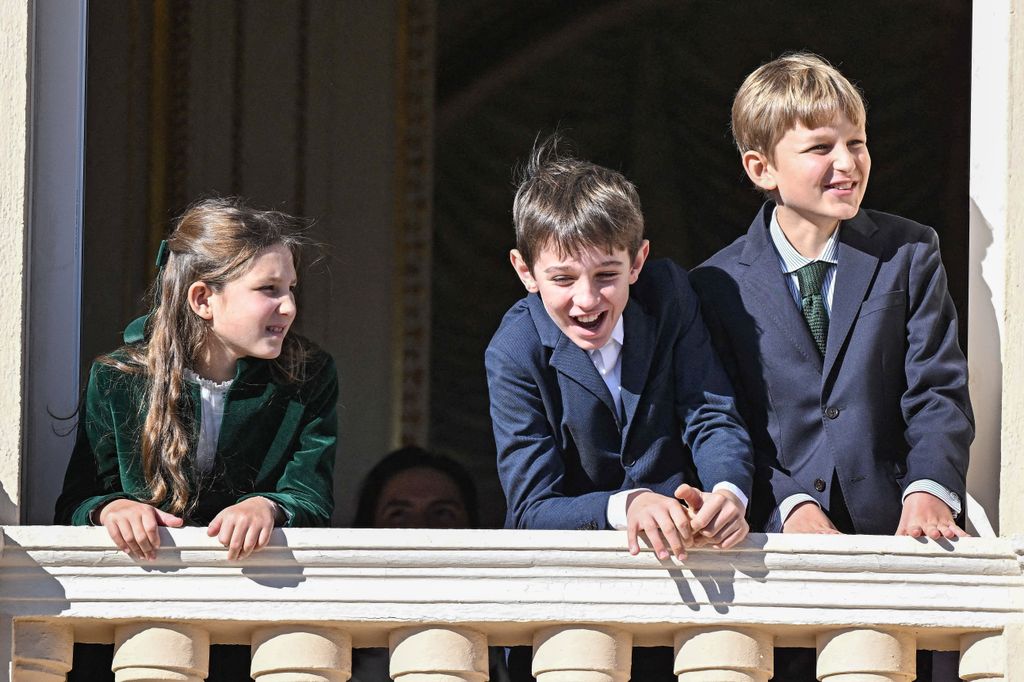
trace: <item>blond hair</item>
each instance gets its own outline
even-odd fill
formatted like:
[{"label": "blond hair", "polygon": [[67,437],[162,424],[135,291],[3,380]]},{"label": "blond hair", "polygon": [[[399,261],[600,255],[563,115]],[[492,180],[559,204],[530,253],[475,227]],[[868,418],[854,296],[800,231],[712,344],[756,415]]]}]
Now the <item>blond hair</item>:
[{"label": "blond hair", "polygon": [[[150,494],[145,503],[164,506],[174,514],[187,513],[195,503],[184,465],[197,435],[193,415],[184,408],[185,368],[195,368],[210,331],[210,323],[192,312],[187,292],[192,283],[202,281],[215,292],[221,291],[224,285],[248,272],[256,256],[271,246],[284,245],[291,253],[297,270],[301,248],[306,244],[300,220],[286,214],[249,208],[239,198],[215,198],[199,201],[186,210],[165,243],[169,253],[153,288],[154,307],[146,322],[146,338],[142,343],[130,344],[97,360],[130,374],[143,374],[146,379],[145,401],[138,408],[146,414],[141,436],[142,471]],[[270,362],[273,374],[286,383],[303,381],[310,350],[308,342],[291,333],[284,340],[280,356]]]},{"label": "blond hair", "polygon": [[638,194],[634,185],[619,172],[560,153],[558,148],[562,141],[556,134],[534,148],[529,162],[524,170],[513,204],[513,219],[516,237],[516,247],[531,270],[541,250],[551,245],[560,255],[578,257],[584,249],[597,248],[608,251],[618,248],[626,250],[631,259],[635,258],[643,242],[644,222]]},{"label": "blond hair", "polygon": [[773,160],[775,147],[784,134],[798,123],[808,128],[815,128],[830,124],[841,114],[856,126],[866,125],[866,108],[861,92],[834,67],[821,57],[812,53],[800,52],[785,55],[761,66],[746,77],[734,99],[732,110],[732,131],[735,142],[741,154],[753,150],[761,153]]}]

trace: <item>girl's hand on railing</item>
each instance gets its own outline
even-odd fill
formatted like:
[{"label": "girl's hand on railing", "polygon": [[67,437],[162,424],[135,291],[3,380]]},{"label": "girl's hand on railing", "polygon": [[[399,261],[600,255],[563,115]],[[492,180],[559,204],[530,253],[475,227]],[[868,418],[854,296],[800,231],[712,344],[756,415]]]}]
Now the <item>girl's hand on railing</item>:
[{"label": "girl's hand on railing", "polygon": [[216,536],[221,544],[228,548],[228,560],[244,559],[254,551],[265,547],[268,543],[280,511],[276,503],[267,498],[257,496],[248,498],[224,509],[212,520],[207,529],[208,536],[212,537]]},{"label": "girl's hand on railing", "polygon": [[134,558],[152,560],[156,559],[156,549],[160,547],[159,526],[178,527],[183,526],[183,519],[146,504],[127,499],[116,499],[104,505],[100,511],[98,521],[103,525],[118,548]]}]

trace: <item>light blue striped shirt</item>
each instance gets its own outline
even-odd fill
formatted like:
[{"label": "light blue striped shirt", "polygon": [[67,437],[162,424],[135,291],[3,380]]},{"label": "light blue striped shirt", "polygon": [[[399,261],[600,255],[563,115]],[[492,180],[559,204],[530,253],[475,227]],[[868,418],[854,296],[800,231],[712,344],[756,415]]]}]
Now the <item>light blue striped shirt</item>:
[{"label": "light blue striped shirt", "polygon": [[[839,255],[838,244],[839,226],[835,229],[817,258],[808,258],[799,253],[785,235],[777,218],[777,209],[774,209],[770,223],[770,236],[778,255],[782,272],[788,275],[786,279],[796,306],[802,311],[802,303],[796,271],[813,261],[822,261],[834,265],[826,272],[822,287],[822,293],[826,309],[831,318],[831,313]],[[922,479],[910,483],[904,491],[903,499],[913,492],[927,492],[937,497],[950,507],[954,518],[960,514],[962,503],[958,495],[937,482],[929,479]],[[804,502],[816,502],[812,496],[803,493],[789,496],[779,504],[780,526],[796,506]]]},{"label": "light blue striped shirt", "polygon": [[802,306],[798,278],[795,271],[813,262],[819,261],[833,264],[826,272],[821,291],[827,312],[831,317],[831,311],[838,260],[838,239],[839,229],[834,230],[818,258],[808,258],[800,254],[790,243],[784,233],[777,219],[776,212],[773,211],[770,227],[770,234],[774,245],[779,256],[781,268],[784,273],[790,275],[787,279],[791,293],[798,308]]}]

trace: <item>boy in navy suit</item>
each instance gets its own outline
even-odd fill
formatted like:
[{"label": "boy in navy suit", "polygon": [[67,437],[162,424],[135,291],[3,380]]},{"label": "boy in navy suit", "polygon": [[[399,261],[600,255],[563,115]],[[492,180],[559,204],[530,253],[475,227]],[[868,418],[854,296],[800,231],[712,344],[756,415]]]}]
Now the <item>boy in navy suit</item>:
[{"label": "boy in navy suit", "polygon": [[731,126],[745,171],[754,184],[769,197],[746,234],[695,270],[691,276],[716,347],[736,389],[739,407],[753,440],[758,464],[751,523],[770,532],[898,534],[937,539],[961,537],[968,450],[973,437],[973,418],[968,395],[966,362],[958,344],[956,311],[949,295],[934,230],[900,217],[860,208],[870,171],[864,104],[858,89],[819,56],[801,53],[784,56],[753,71],[735,95]]},{"label": "boy in navy suit", "polygon": [[[649,250],[637,191],[619,172],[556,154],[556,139],[536,150],[515,198],[513,209],[517,248],[511,251],[511,263],[529,293],[509,310],[486,350],[486,365],[499,474],[509,504],[505,527],[537,529],[626,529],[630,553],[639,553],[638,538],[645,538],[660,559],[685,559],[686,549],[700,543],[727,549],[748,535],[745,510],[752,483],[753,460],[749,438],[737,413],[731,388],[713,350],[685,271],[667,260],[645,263]],[[672,649],[657,648],[633,657],[631,678],[650,682],[674,680]],[[507,662],[513,681],[530,679],[529,649],[512,649]]]},{"label": "boy in navy suit", "polygon": [[730,384],[714,353],[685,271],[667,260],[645,263],[649,250],[637,191],[621,174],[587,162],[558,156],[556,139],[536,150],[516,195],[513,209],[517,248],[510,251],[512,265],[529,293],[509,310],[486,350],[486,365],[499,474],[508,502],[506,527],[541,529],[626,529],[630,553],[639,552],[638,536],[644,536],[660,558],[685,558],[685,550],[698,542],[720,547],[732,547],[748,534],[745,511],[753,474],[751,445],[737,413]]}]

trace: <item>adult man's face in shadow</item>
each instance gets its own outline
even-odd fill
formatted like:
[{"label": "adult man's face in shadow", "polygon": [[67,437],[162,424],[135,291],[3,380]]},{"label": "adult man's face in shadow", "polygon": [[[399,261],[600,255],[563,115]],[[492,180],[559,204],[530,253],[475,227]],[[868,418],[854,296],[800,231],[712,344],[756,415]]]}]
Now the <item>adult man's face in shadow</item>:
[{"label": "adult man's face in shadow", "polygon": [[424,467],[416,467],[399,472],[383,486],[374,514],[373,525],[380,528],[470,528],[469,515],[457,485],[449,476],[435,469]]}]

